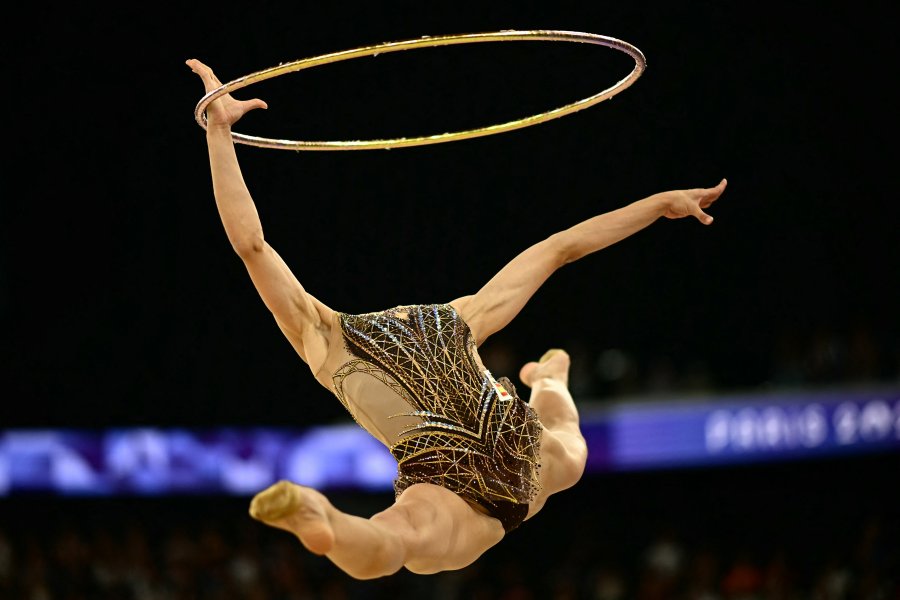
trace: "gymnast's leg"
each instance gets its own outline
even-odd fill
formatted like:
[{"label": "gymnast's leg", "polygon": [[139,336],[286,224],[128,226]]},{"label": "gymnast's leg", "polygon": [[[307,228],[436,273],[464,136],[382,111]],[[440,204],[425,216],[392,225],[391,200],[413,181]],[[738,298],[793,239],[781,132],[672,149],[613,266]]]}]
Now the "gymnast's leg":
[{"label": "gymnast's leg", "polygon": [[550,495],[571,487],[579,481],[584,472],[587,456],[587,446],[580,429],[579,414],[568,387],[570,357],[564,350],[552,349],[545,353],[538,362],[529,362],[520,369],[520,379],[531,388],[529,404],[535,411],[543,426],[540,449],[541,465],[540,476],[541,490],[531,503],[526,519],[530,518],[540,510]]},{"label": "gymnast's leg", "polygon": [[402,566],[418,574],[428,574],[465,567],[504,537],[504,530],[500,521],[479,512],[454,493],[433,484],[416,484],[406,489],[391,507],[367,519],[345,513],[337,509],[319,491],[282,480],[258,494],[251,503],[250,514],[265,524],[293,533],[313,553],[326,556],[335,564],[356,579],[371,579],[396,573]]}]

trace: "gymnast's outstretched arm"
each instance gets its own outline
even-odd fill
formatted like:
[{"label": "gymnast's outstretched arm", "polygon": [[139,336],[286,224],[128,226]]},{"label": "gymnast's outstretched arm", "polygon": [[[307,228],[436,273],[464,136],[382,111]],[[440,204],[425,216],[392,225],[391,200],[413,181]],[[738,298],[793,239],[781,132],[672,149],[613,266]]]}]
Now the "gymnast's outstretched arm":
[{"label": "gymnast's outstretched arm", "polygon": [[727,183],[724,178],[716,187],[668,191],[655,194],[618,209],[591,218],[553,235],[523,251],[507,264],[475,294],[457,299],[451,303],[470,327],[478,344],[506,326],[520,311],[541,285],[559,268],[620,241],[645,228],[661,217],[673,218],[694,217],[707,226],[714,220],[703,209],[708,208],[724,191]]},{"label": "gymnast's outstretched arm", "polygon": [[[219,214],[231,245],[243,262],[259,294],[281,329],[297,352],[315,373],[325,360],[330,332],[332,311],[305,290],[281,258],[265,239],[256,207],[242,176],[231,134],[231,126],[250,110],[268,107],[261,99],[239,101],[225,94],[207,107],[207,140],[214,195]],[[207,93],[222,85],[211,69],[196,59],[190,59],[185,62],[203,81]]]}]

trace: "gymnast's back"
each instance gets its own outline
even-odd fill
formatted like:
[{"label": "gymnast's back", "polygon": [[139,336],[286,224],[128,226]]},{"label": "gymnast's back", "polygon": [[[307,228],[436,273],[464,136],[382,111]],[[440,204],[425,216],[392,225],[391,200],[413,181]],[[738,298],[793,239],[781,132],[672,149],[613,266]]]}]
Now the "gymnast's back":
[{"label": "gymnast's back", "polygon": [[317,380],[335,395],[359,424],[388,447],[395,445],[401,438],[424,425],[437,420],[446,428],[477,426],[479,398],[484,396],[493,380],[478,356],[473,336],[467,324],[450,304],[425,304],[421,305],[403,305],[381,311],[354,315],[333,311],[327,355],[315,374]]}]

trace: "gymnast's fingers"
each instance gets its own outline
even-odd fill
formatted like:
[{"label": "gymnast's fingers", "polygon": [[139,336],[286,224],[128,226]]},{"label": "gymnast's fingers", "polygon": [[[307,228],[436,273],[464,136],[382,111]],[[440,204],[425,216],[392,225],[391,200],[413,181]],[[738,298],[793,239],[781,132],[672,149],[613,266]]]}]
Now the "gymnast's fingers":
[{"label": "gymnast's fingers", "polygon": [[208,92],[221,86],[221,83],[215,75],[210,67],[196,59],[189,59],[186,63],[193,71],[199,75],[204,83],[207,92]]},{"label": "gymnast's fingers", "polygon": [[251,100],[243,101],[245,112],[255,109],[268,109],[268,106],[266,102],[258,98],[255,98]]},{"label": "gymnast's fingers", "polygon": [[723,178],[715,187],[709,188],[708,193],[710,202],[714,201],[720,197],[724,191],[727,185],[727,180]]},{"label": "gymnast's fingers", "polygon": [[714,221],[713,217],[709,215],[702,211],[700,211],[698,218],[702,224],[706,225],[710,225]]},{"label": "gymnast's fingers", "polygon": [[693,210],[691,211],[693,216],[695,216],[699,221],[705,225],[710,225],[713,221],[713,217],[704,212],[701,208],[699,204],[695,204]]},{"label": "gymnast's fingers", "polygon": [[718,199],[724,191],[727,184],[727,180],[722,178],[721,182],[714,187],[703,190],[700,202],[700,208],[706,208]]}]

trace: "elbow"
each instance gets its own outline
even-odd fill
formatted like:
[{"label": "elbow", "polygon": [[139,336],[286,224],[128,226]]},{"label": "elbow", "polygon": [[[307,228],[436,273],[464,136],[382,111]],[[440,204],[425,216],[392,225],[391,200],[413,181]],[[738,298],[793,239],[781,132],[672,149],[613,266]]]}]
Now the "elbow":
[{"label": "elbow", "polygon": [[566,232],[559,232],[549,237],[546,241],[548,248],[553,259],[553,263],[556,269],[581,258],[583,254],[575,243],[571,235],[566,235]]},{"label": "elbow", "polygon": [[245,235],[238,238],[230,238],[231,246],[241,259],[245,260],[259,254],[265,247],[265,241],[260,231],[253,235]]}]

